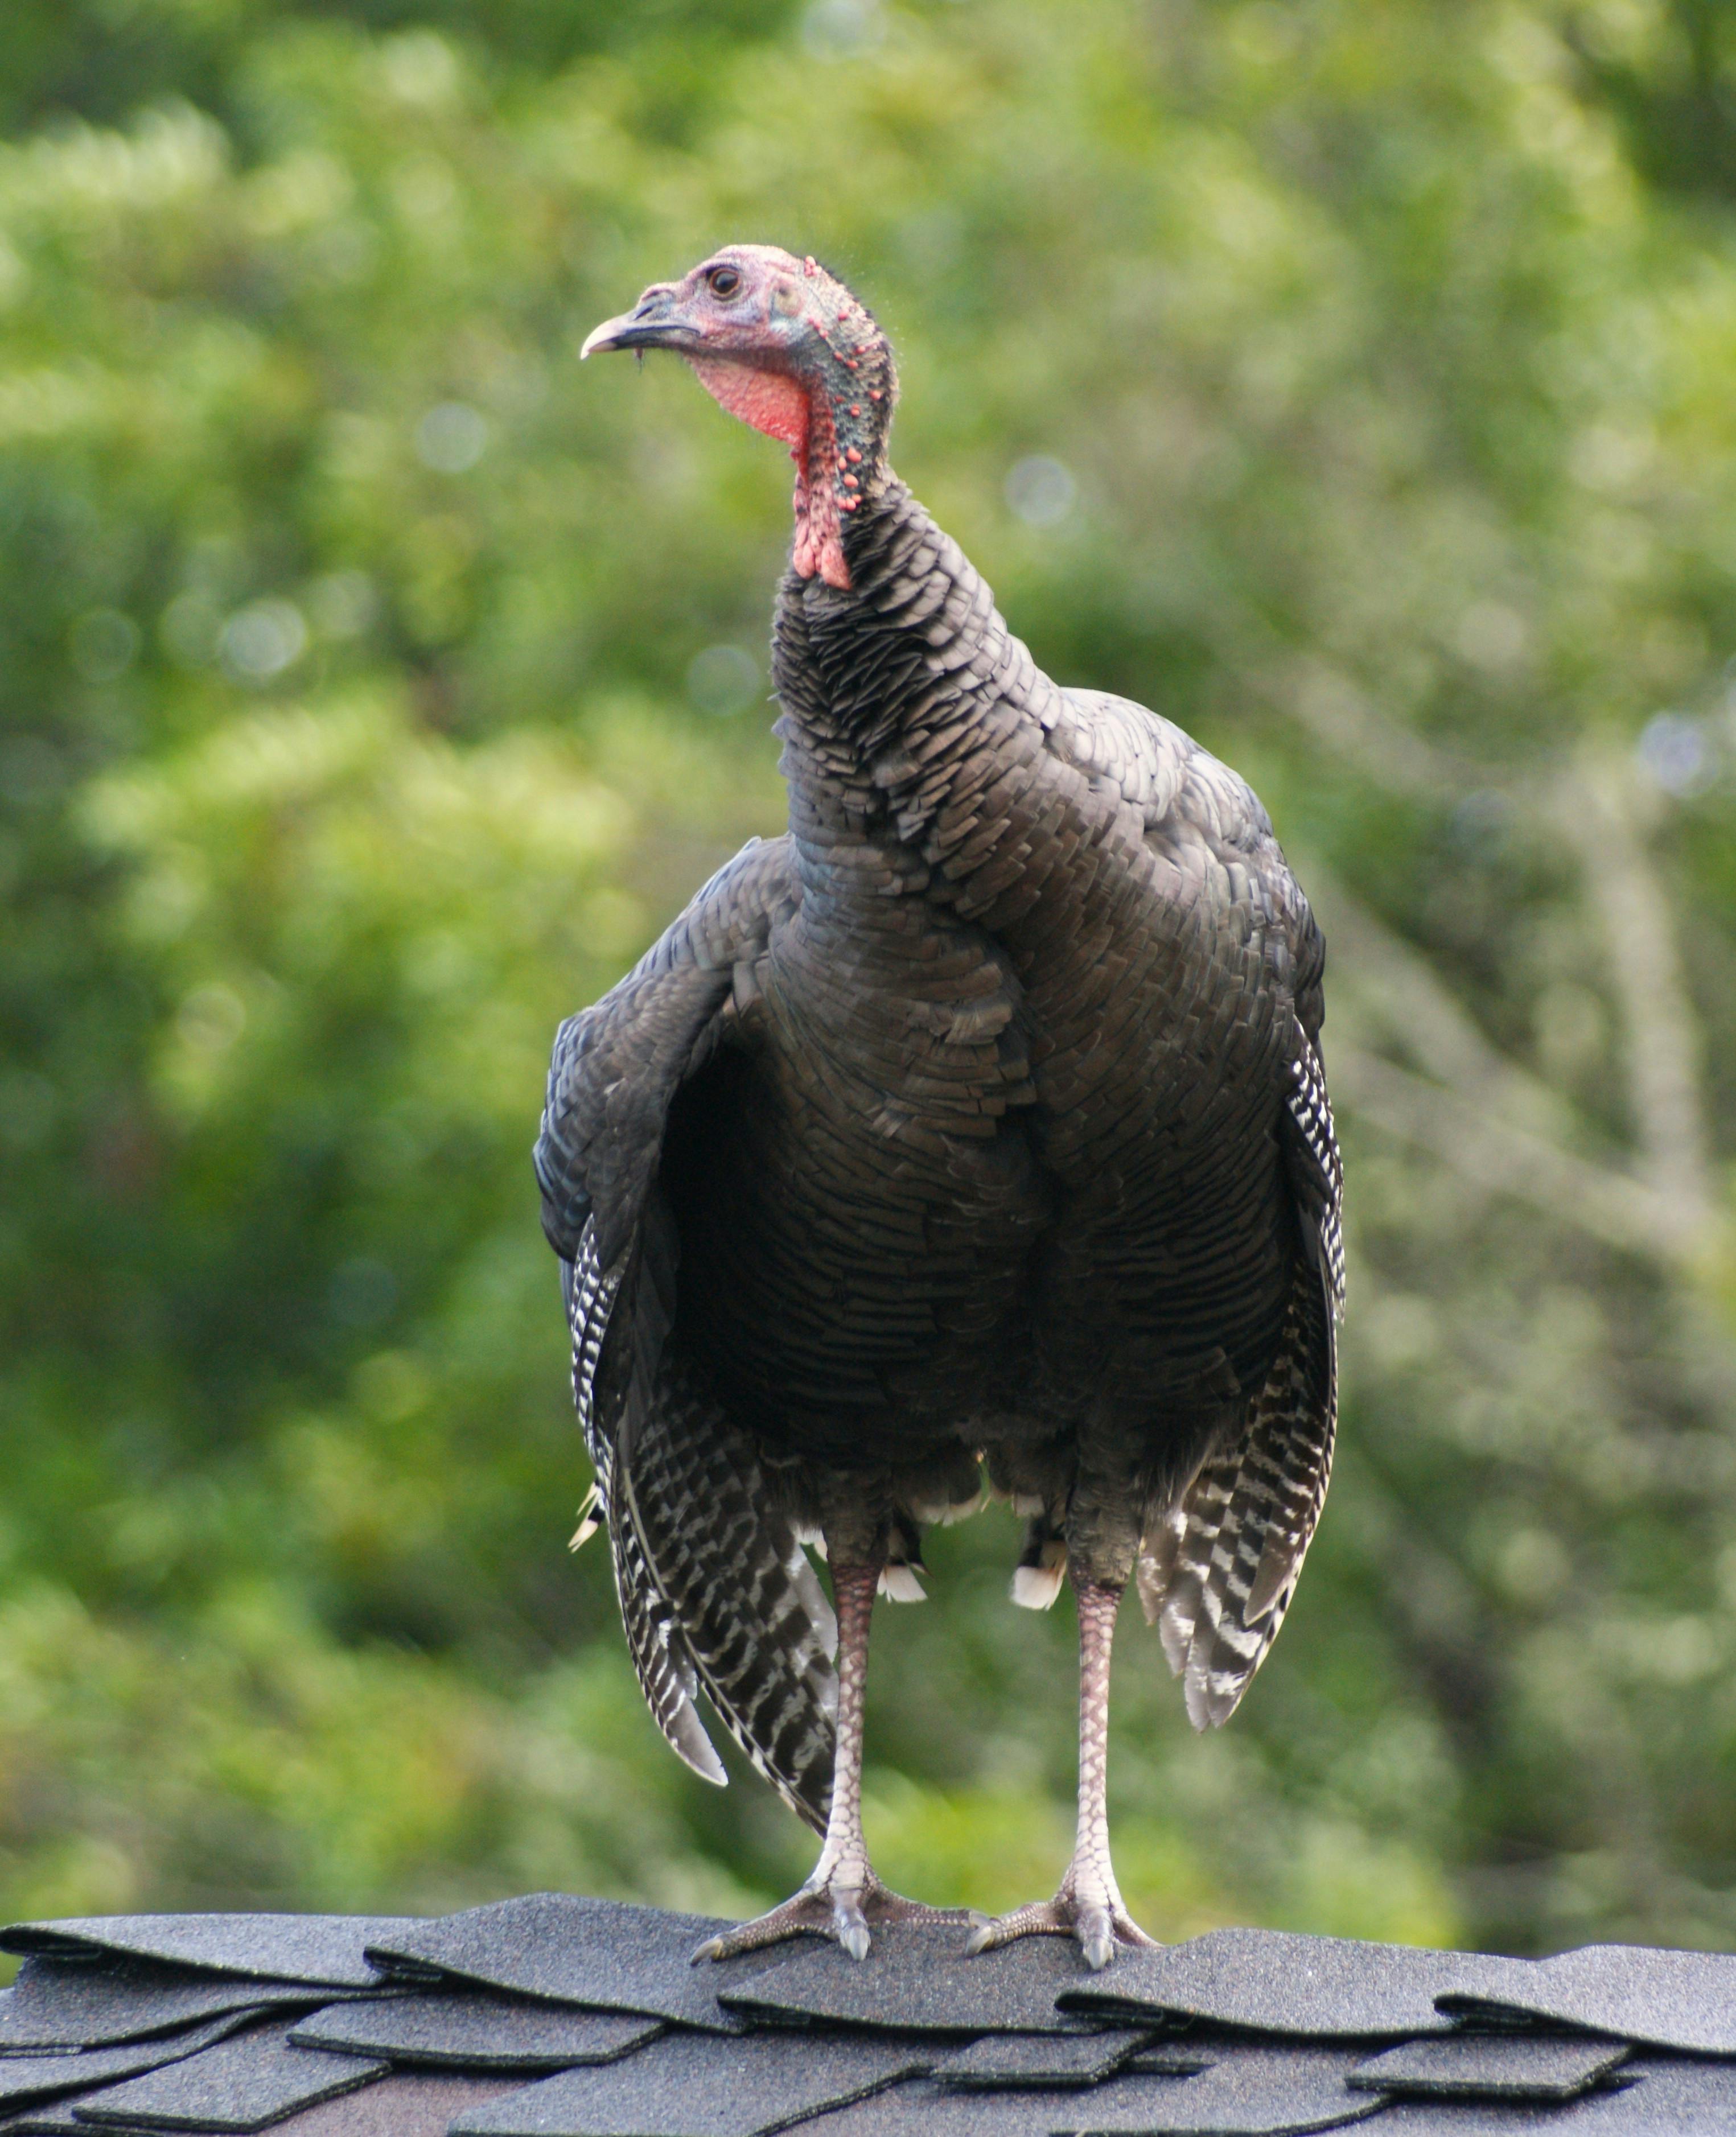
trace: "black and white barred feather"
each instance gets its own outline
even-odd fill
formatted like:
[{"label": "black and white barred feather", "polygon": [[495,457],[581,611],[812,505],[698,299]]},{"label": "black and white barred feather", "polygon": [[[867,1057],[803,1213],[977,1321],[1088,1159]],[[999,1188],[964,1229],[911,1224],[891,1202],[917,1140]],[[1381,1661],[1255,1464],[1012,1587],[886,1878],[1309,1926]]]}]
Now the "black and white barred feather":
[{"label": "black and white barred feather", "polygon": [[666,1740],[694,1770],[719,1784],[728,1778],[695,1706],[701,1689],[751,1762],[809,1824],[823,1828],[830,1798],[835,1735],[836,1628],[832,1611],[742,1431],[669,1354],[680,1248],[658,1182],[671,1107],[714,1050],[730,998],[734,964],[759,943],[786,893],[781,849],[754,841],[706,884],[678,922],[604,1000],[564,1023],[558,1034],[535,1158],[546,1234],[560,1258],[572,1342],[574,1403],[597,1482],[574,1543],[606,1525],[628,1647],[647,1702]]},{"label": "black and white barred feather", "polygon": [[698,1673],[675,1615],[658,1587],[636,1523],[623,1509],[617,1480],[616,1421],[612,1416],[606,1428],[600,1415],[601,1366],[613,1306],[621,1286],[622,1268],[606,1273],[598,1265],[594,1221],[586,1221],[576,1261],[562,1266],[573,1349],[573,1381],[577,1413],[597,1479],[576,1543],[583,1540],[599,1521],[607,1530],[623,1625],[640,1686],[659,1728],[680,1757],[706,1779],[722,1785],[728,1776],[693,1706]]},{"label": "black and white barred feather", "polygon": [[[835,1736],[836,1626],[832,1610],[788,1523],[771,1511],[763,1474],[745,1439],[716,1406],[702,1400],[663,1353],[668,1314],[651,1257],[640,1251],[607,1273],[599,1267],[595,1221],[588,1220],[563,1280],[572,1338],[575,1405],[597,1477],[593,1516],[607,1526],[623,1627],[644,1697],[667,1742],[696,1773],[720,1785],[728,1776],[695,1708],[701,1687],[755,1768],[810,1826],[822,1830],[829,1805]],[[646,1219],[652,1235],[667,1221],[655,1202]]]},{"label": "black and white barred feather", "polygon": [[602,1507],[607,1507],[613,1448],[609,1438],[597,1430],[596,1398],[603,1344],[621,1276],[620,1268],[606,1273],[600,1265],[595,1220],[585,1221],[574,1261],[562,1263],[563,1288],[572,1341],[572,1380],[578,1420],[597,1479]]},{"label": "black and white barred feather", "polygon": [[1347,1283],[1342,1222],[1343,1169],[1323,1068],[1315,1046],[1300,1034],[1300,1048],[1291,1069],[1295,1086],[1286,1101],[1290,1131],[1286,1144],[1290,1174],[1308,1249],[1324,1275],[1334,1318],[1342,1315]]},{"label": "black and white barred feather", "polygon": [[1285,1155],[1305,1252],[1298,1263],[1275,1361],[1236,1443],[1208,1459],[1143,1546],[1136,1578],[1148,1620],[1158,1625],[1171,1669],[1182,1679],[1189,1720],[1201,1730],[1230,1716],[1278,1635],[1327,1494],[1334,1444],[1338,1409],[1335,1321],[1343,1307],[1345,1278],[1342,1221],[1342,1169],[1322,1068],[1314,1046],[1302,1034],[1286,1107]]},{"label": "black and white barred feather", "polygon": [[831,1607],[789,1524],[769,1511],[764,1477],[743,1434],[673,1366],[665,1367],[645,1423],[633,1434],[633,1458],[626,1473],[622,1526],[644,1543],[647,1575],[662,1603],[670,1653],[690,1664],[700,1686],[754,1767],[811,1827],[823,1830],[829,1806],[835,1746],[836,1626]]}]

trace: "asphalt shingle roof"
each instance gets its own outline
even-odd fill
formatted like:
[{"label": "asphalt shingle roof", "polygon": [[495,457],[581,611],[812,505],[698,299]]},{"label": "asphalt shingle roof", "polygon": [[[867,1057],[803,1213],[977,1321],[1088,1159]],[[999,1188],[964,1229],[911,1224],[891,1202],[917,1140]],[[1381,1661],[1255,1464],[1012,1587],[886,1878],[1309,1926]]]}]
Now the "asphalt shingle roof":
[{"label": "asphalt shingle roof", "polygon": [[1118,2029],[1111,2032],[1062,2034],[990,2033],[939,2059],[931,2072],[938,2082],[948,2088],[1002,2090],[1096,2085],[1123,2066],[1146,2042],[1139,2032]]},{"label": "asphalt shingle roof", "polygon": [[22,1925],[0,1935],[0,1948],[27,1956],[17,1986],[0,1993],[0,2137],[143,2137],[146,2131],[305,2137],[1269,2137],[1361,2124],[1380,2137],[1682,2137],[1736,2130],[1736,1958],[1607,1945],[1533,1962],[1253,1931],[1221,1931],[1090,1974],[1069,1941],[1039,1938],[971,1960],[954,1927],[889,1930],[860,1965],[829,1943],[806,1939],[722,1965],[690,1963],[713,1920],[544,1894],[432,1920],[277,1916],[175,1916]]},{"label": "asphalt shingle roof", "polygon": [[1519,1964],[1468,1954],[1255,1930],[1224,1930],[1156,1953],[1131,1954],[1100,1975],[1072,1980],[1061,1993],[1062,2008],[1090,2016],[1193,2020],[1296,2038],[1407,2038],[1448,2027],[1452,2022],[1436,2009],[1435,1998],[1451,1989],[1478,1989],[1490,1969]]},{"label": "asphalt shingle roof", "polygon": [[549,2071],[612,2061],[649,2043],[664,2031],[662,2021],[622,2013],[590,2011],[485,1993],[430,1993],[354,2000],[327,2007],[296,2023],[288,2036],[293,2045],[384,2058],[405,2067]]},{"label": "asphalt shingle roof", "polygon": [[111,2082],[156,2069],[211,2046],[232,2029],[233,2020],[217,2019],[166,2039],[95,2047],[85,2051],[10,2056],[0,2059],[0,2111],[35,2104],[97,2080]]},{"label": "asphalt shingle roof", "polygon": [[961,1955],[965,1931],[952,1925],[908,1925],[884,1929],[875,1936],[873,1966],[855,1960],[831,1940],[812,1937],[785,1947],[781,1962],[719,1992],[724,2004],[734,2012],[761,2023],[836,2025],[968,2037],[993,2032],[1076,2031],[1085,2022],[1058,2010],[1056,1997],[1085,1970],[1070,1940],[1036,1937],[968,1960]]},{"label": "asphalt shingle roof", "polygon": [[76,2105],[75,2118],[109,2130],[179,2132],[258,2131],[300,2110],[358,2089],[389,2074],[388,2063],[316,2051],[297,2051],[278,2027],[267,2026],[103,2090]]},{"label": "asphalt shingle roof", "polygon": [[1442,2000],[1450,2013],[1503,2023],[1514,2020],[1554,2022],[1660,2047],[1736,2057],[1736,1956],[1618,1945],[1589,1946],[1539,1962],[1504,1960],[1480,1989],[1454,1989]]},{"label": "asphalt shingle roof", "polygon": [[299,2012],[315,2000],[326,2002],[333,1992],[193,1974],[183,1969],[124,1963],[90,1967],[27,1959],[10,1993],[0,1997],[0,2057],[87,2048],[175,2033],[217,2018],[279,2008]]},{"label": "asphalt shingle roof", "polygon": [[189,1967],[203,1974],[334,1989],[374,1987],[378,1975],[365,1957],[368,1947],[428,1926],[415,1918],[328,1916],[263,1913],[152,1916],[81,1919],[17,1925],[0,1934],[0,1950],[19,1955],[105,1962],[128,1957]]},{"label": "asphalt shingle roof", "polygon": [[1627,2043],[1585,2037],[1462,2033],[1402,2043],[1359,2063],[1347,2079],[1352,2089],[1434,2098],[1559,2101],[1578,2097],[1616,2071],[1632,2053]]},{"label": "asphalt shingle roof", "polygon": [[744,2031],[746,2023],[719,2003],[719,1993],[751,1977],[783,1954],[760,1954],[698,1969],[690,1963],[698,1945],[732,1925],[724,1921],[563,1895],[542,1894],[492,1904],[439,1920],[397,1925],[393,1935],[370,1938],[367,1950],[370,1963],[388,1979],[478,1985],[510,1993],[669,2020],[691,2027],[727,2032]]}]

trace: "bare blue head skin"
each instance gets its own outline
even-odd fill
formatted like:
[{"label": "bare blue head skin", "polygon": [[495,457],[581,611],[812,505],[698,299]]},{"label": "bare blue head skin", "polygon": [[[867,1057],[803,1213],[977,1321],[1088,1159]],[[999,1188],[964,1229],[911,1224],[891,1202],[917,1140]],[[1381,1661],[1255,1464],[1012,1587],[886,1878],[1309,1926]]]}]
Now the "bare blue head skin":
[{"label": "bare blue head skin", "polygon": [[618,349],[667,348],[684,357],[721,406],[753,427],[788,444],[796,465],[794,570],[842,589],[851,584],[841,536],[845,523],[875,492],[886,476],[885,441],[897,389],[890,346],[867,310],[811,258],[799,260],[776,247],[732,244],[714,253],[677,282],[651,285],[631,312],[602,323],[587,337],[580,356]]}]

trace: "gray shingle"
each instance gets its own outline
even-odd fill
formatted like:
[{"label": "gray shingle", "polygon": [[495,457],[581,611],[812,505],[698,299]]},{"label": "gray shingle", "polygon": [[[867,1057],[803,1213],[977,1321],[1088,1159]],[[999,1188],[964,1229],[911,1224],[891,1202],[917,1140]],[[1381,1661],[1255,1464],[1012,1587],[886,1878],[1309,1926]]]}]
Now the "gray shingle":
[{"label": "gray shingle", "polygon": [[1451,2101],[1412,2099],[1396,2101],[1368,2127],[1368,2137],[1584,2137],[1581,2104]]},{"label": "gray shingle", "polygon": [[1024,2086],[1075,2086],[1097,2084],[1114,2071],[1148,2041],[1148,2034],[1124,2030],[1088,2034],[990,2034],[953,2052],[935,2064],[933,2074],[937,2082],[949,2088],[995,2089]]},{"label": "gray shingle", "polygon": [[364,1945],[420,1926],[414,1918],[231,1913],[168,1915],[77,1919],[16,1925],[0,1933],[0,1950],[16,1954],[76,1960],[141,1958],[221,1974],[335,1989],[378,1986],[377,1978],[363,1959]]},{"label": "gray shingle", "polygon": [[[452,2119],[518,2084],[512,2078],[394,2074],[362,2090],[295,2112],[271,2126],[271,2137],[445,2137]],[[66,2101],[0,2123],[4,2137],[97,2137],[92,2123],[76,2118],[73,2102]]]},{"label": "gray shingle", "polygon": [[1485,1961],[1490,1972],[1483,1979],[1442,1993],[1442,2010],[1495,2018],[1530,2018],[1568,2024],[1642,2043],[1694,2052],[1736,2055],[1736,1956],[1624,1945],[1593,1945],[1539,1962]]},{"label": "gray shingle", "polygon": [[1596,2094],[1573,2105],[1573,2137],[1632,2137],[1717,2130],[1726,2134],[1736,2128],[1736,2066],[1664,2057],[1636,2057],[1619,2073],[1620,2089]]},{"label": "gray shingle", "polygon": [[95,2097],[95,2092],[66,2096],[29,2109],[16,2115],[8,2115],[0,2123],[0,2131],[6,2137],[88,2137],[90,2125],[74,2120],[73,2108],[78,2100]]},{"label": "gray shingle", "polygon": [[9,2111],[148,2071],[194,2054],[225,2037],[240,2022],[233,2017],[213,2020],[178,2036],[117,2044],[83,2052],[0,2057],[0,2111]]},{"label": "gray shingle", "polygon": [[[0,2137],[273,2128],[275,2137],[441,2137],[452,2118],[472,2137],[758,2137],[798,2125],[806,2137],[1270,2137],[1379,2116],[1379,2137],[1687,2137],[1736,2128],[1736,1957],[1601,1946],[1536,1963],[1249,1931],[1221,1931],[1164,1953],[1121,1955],[1105,1976],[1087,1974],[1070,1941],[1040,1939],[970,1960],[953,1926],[884,1930],[866,1964],[812,1938],[718,1966],[690,1961],[714,1921],[548,1894],[427,1922],[276,1916],[163,1916],[25,1925],[0,1943],[30,1954],[17,1988],[0,1994]],[[389,2064],[495,2071],[489,2078],[383,2076]],[[1499,2031],[1453,2032],[1452,2016],[1470,2013]],[[363,1959],[370,1946],[396,1977],[389,1988]],[[72,2042],[94,2044],[80,2054],[17,2054]],[[1372,2057],[1367,2046],[1397,2038],[1406,2044]],[[1651,2046],[1625,2063],[1629,2040]]]},{"label": "gray shingle", "polygon": [[809,1939],[778,1964],[744,1985],[722,1990],[728,2008],[758,2020],[786,2023],[816,2021],[900,2031],[963,2035],[1077,2030],[1079,2023],[1056,2012],[1057,1992],[1093,1979],[1072,1939],[1042,1935],[973,1958],[963,1955],[964,1930],[951,1925],[903,1925],[877,1930],[868,1959],[858,1963],[830,1940]]},{"label": "gray shingle", "polygon": [[1223,2042],[1210,2036],[1163,2038],[1131,2055],[1124,2066],[1124,2073],[1152,2076],[1188,2076],[1208,2068],[1223,2051]]},{"label": "gray shingle", "polygon": [[917,2044],[866,2037],[768,2033],[725,2040],[690,2034],[669,2036],[621,2062],[567,2072],[504,2097],[454,2123],[452,2137],[749,2137],[788,2126],[840,2103],[857,2100],[926,2065],[931,2057]]},{"label": "gray shingle", "polygon": [[662,2030],[661,2020],[511,2000],[487,1993],[433,1992],[377,2003],[367,1999],[335,2004],[296,2023],[289,2036],[295,2045],[387,2058],[395,2064],[534,2071],[607,2062],[649,2042]]},{"label": "gray shingle", "polygon": [[1231,2047],[1207,2071],[1186,2076],[1115,2076],[1086,2091],[973,2093],[944,2089],[930,2081],[902,2086],[864,2104],[802,2125],[802,2137],[1274,2137],[1338,2127],[1383,2111],[1378,2097],[1350,2092],[1344,2080],[1355,2059],[1350,2052],[1265,2047]]},{"label": "gray shingle", "polygon": [[[1352,2053],[1324,2049],[1255,2046],[1227,2049],[1207,2069],[1190,2077],[1114,2080],[1107,2089],[1080,2097],[1077,2118],[1063,2126],[1083,2137],[1096,2132],[1140,2132],[1143,2137],[1270,2137],[1338,2127],[1360,2119],[1368,2112],[1368,2096],[1351,2092],[1345,2081],[1354,2059]],[[1152,2090],[1149,2103],[1116,2101],[1105,2096],[1140,2085]],[[1112,2110],[1114,2120],[1100,2119],[1100,2101]]]},{"label": "gray shingle", "polygon": [[[861,2102],[800,2122],[800,2137],[1050,2137],[1072,2095],[1051,2089],[1022,2092],[953,2090],[925,2081],[900,2084]],[[1118,2088],[1127,2081],[1110,2080]]]},{"label": "gray shingle", "polygon": [[1348,2079],[1351,2088],[1443,2097],[1504,2098],[1539,2100],[1570,2099],[1585,2092],[1621,2064],[1631,2052],[1626,2043],[1553,2035],[1469,2033],[1404,2043],[1359,2063]]},{"label": "gray shingle", "polygon": [[515,2086],[518,2081],[500,2076],[395,2073],[378,2083],[301,2110],[271,2127],[271,2137],[446,2137],[452,2120]]},{"label": "gray shingle", "polygon": [[1446,1990],[1477,1991],[1495,1968],[1525,1968],[1527,1962],[1255,1930],[1222,1930],[1160,1952],[1121,1954],[1105,1974],[1067,1984],[1060,1997],[1061,2008],[1103,2017],[1193,2018],[1255,2032],[1317,2040],[1402,2038],[1446,2029],[1449,2023],[1436,2008],[1435,1998]]},{"label": "gray shingle", "polygon": [[196,2056],[80,2100],[75,2108],[76,2120],[128,2130],[247,2133],[264,2128],[295,2110],[369,2084],[388,2074],[387,2063],[292,2048],[280,2029],[271,2026],[232,2039]]},{"label": "gray shingle", "polygon": [[147,1963],[121,1963],[113,1966],[26,1959],[13,1988],[0,1993],[0,2056],[95,2046],[149,2037],[221,2015],[246,2011],[307,2008],[330,1992],[197,1974]]},{"label": "gray shingle", "polygon": [[1727,2064],[1646,2057],[1627,2065],[1618,2075],[1619,2089],[1599,2091],[1555,2106],[1405,2101],[1388,2107],[1372,2129],[1381,2137],[1727,2137],[1736,2126],[1736,2069]]},{"label": "gray shingle", "polygon": [[425,1980],[444,1979],[578,2005],[660,2018],[718,2032],[740,2032],[744,2023],[719,2004],[717,1991],[753,1975],[783,1955],[776,1951],[724,1963],[693,1965],[692,1954],[701,1941],[732,1925],[715,1920],[563,1895],[542,1894],[489,1905],[412,1926],[411,1932],[372,1943],[369,1949],[388,1974]]}]

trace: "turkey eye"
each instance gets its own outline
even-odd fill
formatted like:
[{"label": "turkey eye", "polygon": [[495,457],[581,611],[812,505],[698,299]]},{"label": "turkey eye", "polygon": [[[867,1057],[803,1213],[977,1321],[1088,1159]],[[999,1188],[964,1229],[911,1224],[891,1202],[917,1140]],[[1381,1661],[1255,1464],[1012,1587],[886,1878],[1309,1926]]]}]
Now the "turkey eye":
[{"label": "turkey eye", "polygon": [[738,271],[729,267],[719,267],[711,270],[707,278],[714,295],[724,299],[733,297],[740,286],[741,276]]}]

